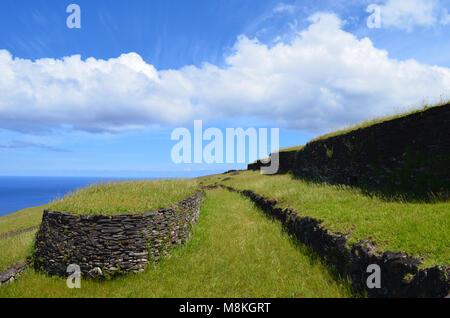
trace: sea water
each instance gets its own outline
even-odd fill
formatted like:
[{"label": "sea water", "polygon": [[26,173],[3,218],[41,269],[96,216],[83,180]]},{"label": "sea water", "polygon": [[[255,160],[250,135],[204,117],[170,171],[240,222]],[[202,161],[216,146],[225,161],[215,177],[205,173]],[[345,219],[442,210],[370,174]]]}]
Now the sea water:
[{"label": "sea water", "polygon": [[56,199],[61,198],[68,193],[72,192],[81,187],[97,183],[110,181],[118,179],[108,178],[82,177],[0,177],[0,216],[9,214],[25,208],[38,206],[46,204]]}]

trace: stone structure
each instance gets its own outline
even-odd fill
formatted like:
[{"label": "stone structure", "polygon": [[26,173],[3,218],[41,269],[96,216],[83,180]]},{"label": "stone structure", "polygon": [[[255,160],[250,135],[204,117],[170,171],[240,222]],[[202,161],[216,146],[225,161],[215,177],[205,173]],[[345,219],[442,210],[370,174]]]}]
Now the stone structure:
[{"label": "stone structure", "polygon": [[[292,170],[294,163],[297,151],[287,151],[283,152],[279,152],[279,168],[278,172],[279,174],[286,173]],[[255,171],[260,169],[263,166],[269,166],[271,162],[267,163],[263,163],[261,160],[257,160],[256,162],[249,164],[247,169]]]},{"label": "stone structure", "polygon": [[26,268],[28,264],[26,263],[28,262],[19,262],[10,267],[6,270],[2,272],[0,272],[0,286],[9,282],[11,282],[15,280]]},{"label": "stone structure", "polygon": [[[377,124],[325,139],[308,143],[302,150],[280,153],[280,174],[290,171],[303,178],[326,182],[360,186],[367,186],[386,189],[391,193],[396,192],[422,194],[447,192],[450,187],[450,104],[448,104]],[[248,166],[248,170],[256,170],[263,164],[259,161]]]},{"label": "stone structure", "polygon": [[95,277],[125,272],[142,270],[150,260],[156,260],[173,246],[180,244],[188,238],[192,227],[198,218],[203,192],[199,191],[191,197],[187,198],[171,207],[135,215],[116,215],[112,216],[92,215],[77,216],[62,212],[44,211],[42,222],[36,238],[33,260],[35,269],[41,269],[53,275],[65,276],[69,275],[66,271],[69,264],[77,264],[80,268],[83,275],[89,275]]}]

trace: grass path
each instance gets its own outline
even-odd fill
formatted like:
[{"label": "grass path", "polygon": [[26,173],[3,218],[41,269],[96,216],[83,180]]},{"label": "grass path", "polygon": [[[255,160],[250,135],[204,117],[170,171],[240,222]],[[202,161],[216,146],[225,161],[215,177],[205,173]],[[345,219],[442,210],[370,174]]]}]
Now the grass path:
[{"label": "grass path", "polygon": [[332,185],[324,183],[313,183],[297,179],[289,174],[269,176],[261,175],[260,171],[242,171],[238,175],[234,175],[225,180],[223,175],[210,176],[203,178],[205,184],[222,183],[240,190],[251,190],[267,198],[278,201],[277,207],[294,209],[299,216],[307,216],[323,220],[322,225],[329,230],[348,233],[349,244],[368,238],[377,245],[379,251],[386,251],[405,252],[412,256],[423,258],[422,268],[450,264],[450,201],[424,202],[410,202],[406,200],[389,200],[376,196],[369,196],[359,189],[346,186]]},{"label": "grass path", "polygon": [[311,183],[293,178],[290,174],[270,176],[263,176],[258,172],[244,171],[223,182],[223,176],[211,176],[206,179],[207,183],[221,182],[240,190],[248,189],[266,197],[278,200],[278,207],[285,208],[292,208],[301,216],[307,216],[324,220],[323,225],[332,231],[349,232],[350,243],[369,238],[376,243],[381,251],[405,251],[411,255],[424,258],[424,267],[450,264],[450,202],[437,202],[429,203],[401,201],[388,201],[382,198],[375,196],[370,197],[358,189],[344,186]]},{"label": "grass path", "polygon": [[0,289],[0,297],[348,297],[352,296],[349,282],[341,280],[336,280],[325,265],[306,247],[294,242],[282,229],[281,224],[269,219],[248,200],[234,193],[219,189],[207,192],[198,223],[194,228],[192,237],[184,246],[177,249],[158,264],[149,265],[143,273],[131,274],[107,281],[82,280],[82,289],[67,289],[64,279],[53,277],[27,269],[16,282],[7,285]]}]

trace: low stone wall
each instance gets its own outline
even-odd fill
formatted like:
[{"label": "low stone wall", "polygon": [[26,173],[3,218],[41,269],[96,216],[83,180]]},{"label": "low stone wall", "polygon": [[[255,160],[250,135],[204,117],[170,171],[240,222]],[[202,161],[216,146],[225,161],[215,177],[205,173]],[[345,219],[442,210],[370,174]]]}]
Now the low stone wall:
[{"label": "low stone wall", "polygon": [[17,263],[10,267],[6,270],[2,272],[0,272],[0,286],[7,283],[14,281],[26,268],[28,264],[28,260],[27,262],[21,262]]},{"label": "low stone wall", "polygon": [[[347,237],[341,233],[333,233],[321,226],[321,221],[314,218],[298,216],[296,212],[290,209],[276,208],[277,201],[267,199],[249,190],[240,191],[230,187],[221,185],[232,192],[237,192],[251,199],[256,206],[272,217],[282,222],[287,231],[294,236],[301,242],[309,246],[336,268],[343,277],[350,277],[356,290],[366,291],[369,297],[444,297],[450,293],[450,266],[439,266],[419,270],[420,260],[409,256],[405,253],[388,251],[381,253],[376,253],[376,248],[368,241],[362,241],[347,247]],[[369,275],[366,270],[370,264],[378,264],[381,269],[381,289],[368,289],[366,282]]]},{"label": "low stone wall", "polygon": [[37,235],[35,244],[34,265],[35,269],[41,269],[53,275],[65,276],[69,275],[66,271],[69,264],[76,264],[80,267],[82,274],[94,277],[118,273],[142,270],[150,260],[156,260],[173,246],[180,244],[189,237],[191,228],[198,218],[203,192],[199,191],[191,197],[187,198],[171,207],[135,215],[121,215],[107,216],[95,215],[77,216],[62,212],[44,211],[41,225]]}]

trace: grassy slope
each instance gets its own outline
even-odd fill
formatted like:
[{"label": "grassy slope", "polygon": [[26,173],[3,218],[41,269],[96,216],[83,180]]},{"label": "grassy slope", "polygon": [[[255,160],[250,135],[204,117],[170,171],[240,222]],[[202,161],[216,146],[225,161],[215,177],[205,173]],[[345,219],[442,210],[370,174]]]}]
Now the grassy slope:
[{"label": "grassy slope", "polygon": [[[21,234],[6,238],[0,239],[0,271],[5,270],[14,264],[20,261],[25,261],[27,257],[31,255],[35,235],[37,231],[35,229],[34,231]],[[16,212],[12,214],[0,217],[0,234],[18,231],[39,225],[41,221],[43,210],[48,207],[45,204],[44,206],[29,208]]]},{"label": "grassy slope", "polygon": [[32,254],[32,250],[35,236],[37,232],[37,230],[31,232],[23,233],[19,235],[3,239],[0,240],[0,249],[1,253],[0,260],[0,272],[5,270],[14,264],[18,262],[26,260],[26,258]]},{"label": "grassy slope", "polygon": [[194,194],[198,186],[197,181],[190,179],[175,179],[171,180],[135,181],[105,183],[84,188],[79,190],[73,194],[68,195],[61,200],[53,202],[48,206],[50,210],[67,212],[75,214],[100,214],[104,215],[123,214],[136,214],[144,212],[153,211],[163,207],[166,207],[187,197]]},{"label": "grassy slope", "polygon": [[81,290],[67,289],[64,279],[47,276],[28,268],[22,275],[19,280],[0,289],[0,297],[347,297],[351,296],[349,282],[334,279],[334,277],[318,258],[305,247],[294,242],[283,231],[280,224],[267,218],[246,199],[236,194],[221,190],[213,190],[207,192],[198,223],[194,228],[192,236],[187,243],[157,264],[152,264],[143,272],[101,282],[83,279]]},{"label": "grassy slope", "polygon": [[17,231],[35,226],[40,224],[42,217],[43,210],[49,206],[44,204],[44,206],[34,207],[25,209],[5,216],[0,217],[0,234]]},{"label": "grassy slope", "polygon": [[302,145],[299,145],[301,146],[295,146],[287,148],[280,149],[280,152],[287,152],[294,151],[298,151],[304,148],[306,146]]},{"label": "grassy slope", "polygon": [[[355,242],[360,239],[370,238],[379,246],[380,250],[405,251],[415,256],[421,256],[425,258],[424,266],[450,264],[450,202],[424,203],[417,203],[394,201],[386,201],[377,197],[369,197],[357,189],[347,187],[308,183],[294,178],[290,175],[263,176],[258,172],[245,171],[223,183],[239,189],[249,189],[269,198],[278,200],[278,206],[285,208],[289,207],[299,212],[300,215],[323,219],[326,227],[336,231],[346,232],[351,231],[349,235],[351,242]],[[223,180],[223,176],[218,175],[205,178],[211,183]]]}]

